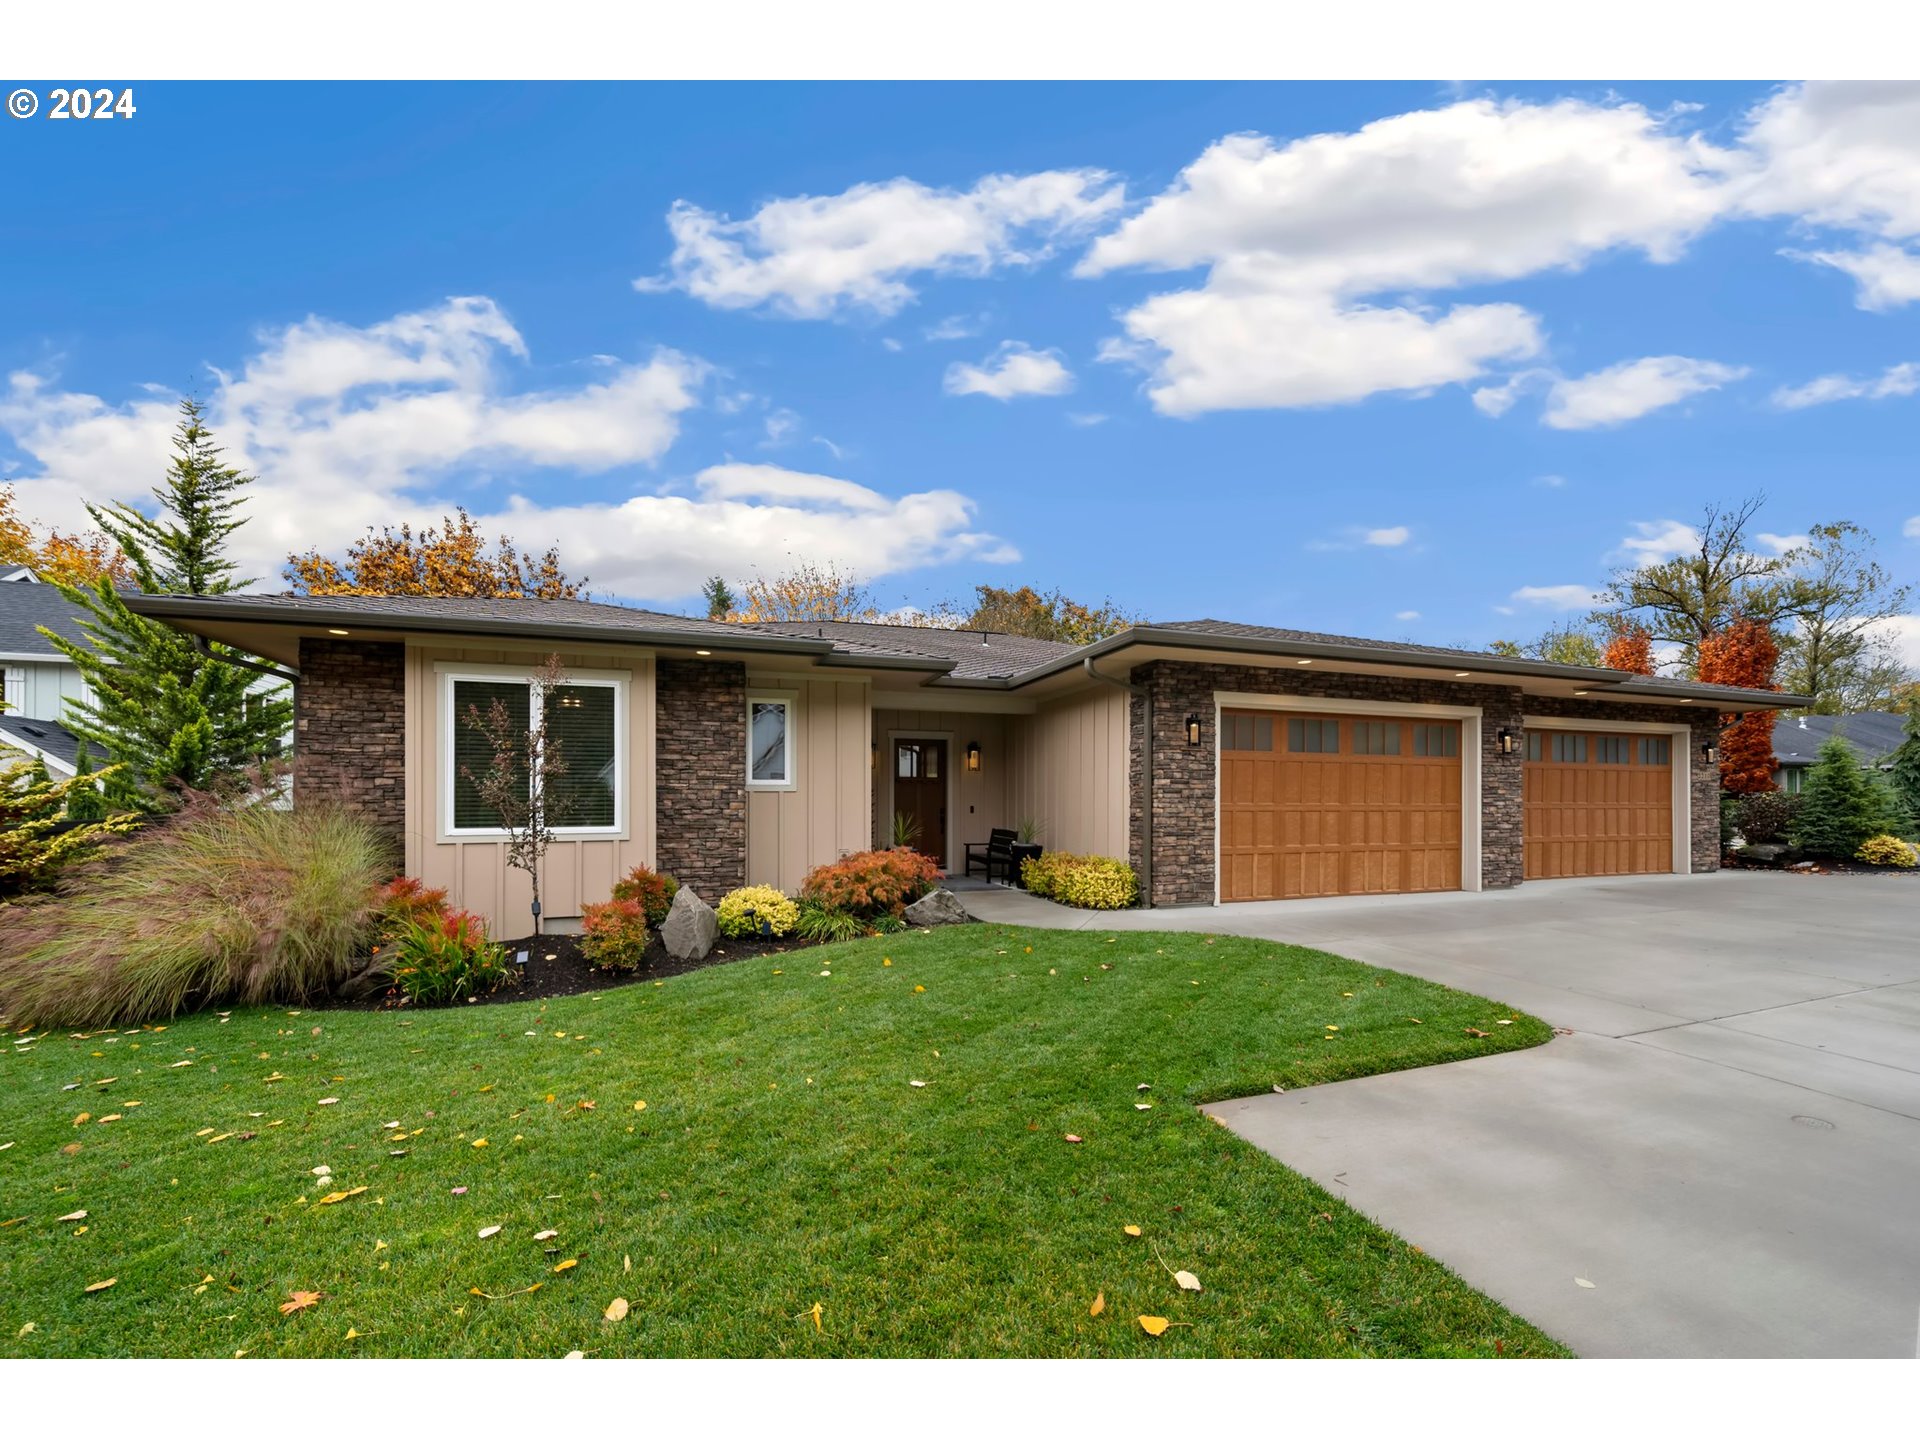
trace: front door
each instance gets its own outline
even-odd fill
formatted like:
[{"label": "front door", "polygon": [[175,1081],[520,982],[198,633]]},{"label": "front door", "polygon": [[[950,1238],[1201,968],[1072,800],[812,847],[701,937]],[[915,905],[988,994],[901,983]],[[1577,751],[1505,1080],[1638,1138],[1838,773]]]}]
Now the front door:
[{"label": "front door", "polygon": [[934,860],[944,871],[947,867],[946,851],[948,774],[946,741],[937,739],[901,739],[894,741],[894,813],[907,816],[912,828],[912,848]]}]

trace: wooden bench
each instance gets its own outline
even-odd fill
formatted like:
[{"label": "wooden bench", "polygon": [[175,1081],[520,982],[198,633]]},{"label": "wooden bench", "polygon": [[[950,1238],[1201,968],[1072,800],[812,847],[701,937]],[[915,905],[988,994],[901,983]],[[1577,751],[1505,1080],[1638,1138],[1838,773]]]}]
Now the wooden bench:
[{"label": "wooden bench", "polygon": [[1012,852],[1017,836],[1015,830],[995,828],[990,831],[990,838],[985,842],[968,842],[965,847],[965,875],[972,875],[977,865],[983,869],[987,880],[993,880],[996,866],[1000,868],[1010,883],[1017,881],[1018,876]]}]

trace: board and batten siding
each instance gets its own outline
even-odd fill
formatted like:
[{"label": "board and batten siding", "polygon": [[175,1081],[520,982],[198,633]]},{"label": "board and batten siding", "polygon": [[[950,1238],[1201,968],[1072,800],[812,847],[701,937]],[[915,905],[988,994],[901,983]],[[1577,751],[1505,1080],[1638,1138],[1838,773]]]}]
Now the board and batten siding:
[{"label": "board and batten siding", "polygon": [[779,790],[749,790],[747,800],[747,883],[769,885],[796,895],[808,870],[868,847],[872,772],[870,688],[866,678],[822,679],[748,673],[748,697],[792,698],[797,750],[794,788]]},{"label": "board and batten siding", "polygon": [[28,719],[61,722],[66,716],[65,700],[83,701],[89,697],[78,668],[68,663],[52,661],[11,660],[0,663],[5,675],[3,696],[9,713]]},{"label": "board and batten siding", "polygon": [[[496,838],[442,839],[440,833],[443,775],[440,663],[538,667],[550,652],[468,647],[408,646],[405,671],[406,747],[406,869],[429,886],[446,888],[451,904],[483,916],[492,935],[514,939],[531,931],[530,888],[526,874],[507,865],[504,844]],[[654,863],[656,845],[654,661],[647,650],[561,651],[560,658],[570,670],[620,673],[629,677],[627,700],[625,831],[623,837],[557,838],[547,853],[542,871],[544,919],[554,923],[580,917],[583,905],[609,899],[613,884],[634,866]]]},{"label": "board and batten siding", "polygon": [[[895,761],[893,742],[895,736],[947,738],[950,812],[948,870],[961,873],[966,843],[987,842],[991,828],[1011,828],[1015,822],[1010,806],[1013,769],[1007,723],[1017,717],[999,714],[912,709],[877,709],[872,716],[879,752],[873,787],[872,843],[877,847],[890,843],[893,811],[891,800]],[[965,769],[966,745],[977,740],[982,752],[981,770],[972,773]]]},{"label": "board and batten siding", "polygon": [[1105,686],[1099,691],[1047,702],[1034,714],[1007,717],[1013,763],[1009,799],[1010,824],[1030,818],[1040,824],[1040,842],[1049,850],[1122,857],[1128,856],[1129,717],[1127,692]]}]

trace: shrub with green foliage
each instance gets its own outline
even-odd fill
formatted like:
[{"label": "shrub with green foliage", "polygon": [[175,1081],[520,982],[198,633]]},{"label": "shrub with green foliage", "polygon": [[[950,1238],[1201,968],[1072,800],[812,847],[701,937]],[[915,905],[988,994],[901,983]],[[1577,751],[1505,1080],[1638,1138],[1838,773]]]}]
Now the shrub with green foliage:
[{"label": "shrub with green foliage", "polygon": [[1765,844],[1783,842],[1791,835],[1794,816],[1799,807],[1799,797],[1778,791],[1752,793],[1737,798],[1735,813],[1737,826],[1750,844]]},{"label": "shrub with green foliage", "polygon": [[1888,782],[1903,804],[1909,820],[1909,835],[1920,840],[1920,693],[1908,699],[1902,740],[1888,758],[1889,767]]},{"label": "shrub with green foliage", "polygon": [[1855,853],[1854,858],[1865,863],[1901,868],[1914,868],[1920,865],[1920,849],[1893,834],[1882,834],[1871,837],[1863,843]]},{"label": "shrub with green foliage", "polygon": [[583,955],[597,967],[620,972],[636,970],[643,964],[649,940],[648,911],[642,899],[629,897],[584,906],[580,947]]},{"label": "shrub with green foliage", "polygon": [[647,924],[655,928],[664,924],[679,887],[678,881],[670,875],[637,865],[625,878],[615,884],[611,893],[615,900],[631,900],[641,902]]},{"label": "shrub with green foliage", "polygon": [[798,920],[797,903],[774,887],[762,885],[742,887],[723,896],[716,909],[716,922],[719,933],[730,938],[749,938],[760,936],[782,937],[792,932]]},{"label": "shrub with green foliage", "polygon": [[[92,857],[107,837],[132,830],[138,821],[132,814],[86,819],[86,797],[100,798],[93,788],[97,775],[77,776],[57,782],[49,777],[42,762],[35,760],[0,764],[0,899],[50,886],[64,869]],[[76,801],[83,813],[72,813]]]},{"label": "shrub with green foliage", "polygon": [[1901,817],[1890,790],[1875,776],[1862,768],[1857,751],[1836,735],[1822,744],[1815,764],[1807,771],[1792,831],[1794,842],[1811,854],[1848,859],[1871,837],[1900,829]]},{"label": "shrub with green foliage", "polygon": [[930,858],[911,849],[889,849],[856,853],[810,871],[803,882],[802,895],[826,908],[843,910],[866,919],[884,913],[898,916],[908,904],[932,890],[941,880],[941,869]]},{"label": "shrub with green foliage", "polygon": [[374,938],[378,917],[377,889],[393,865],[385,840],[366,820],[332,807],[308,806],[286,812],[263,805],[226,809],[202,798],[130,844],[76,892],[12,910],[0,941],[0,1010],[18,1024],[88,1027],[159,1020],[196,1008],[271,1003],[304,1004],[325,995],[350,975]]},{"label": "shrub with green foliage", "polygon": [[393,943],[393,980],[410,1001],[419,1004],[445,1004],[517,983],[517,974],[506,956],[505,945],[488,940],[483,920],[469,912],[454,910],[427,915],[401,932]]},{"label": "shrub with green foliage", "polygon": [[868,922],[846,910],[831,908],[804,897],[799,903],[794,933],[799,938],[815,942],[837,942],[861,938],[869,933]]},{"label": "shrub with green foliage", "polygon": [[1050,851],[1038,857],[1027,858],[1022,864],[1022,882],[1031,893],[1074,907],[1107,910],[1129,908],[1138,901],[1138,879],[1131,866],[1116,858]]}]

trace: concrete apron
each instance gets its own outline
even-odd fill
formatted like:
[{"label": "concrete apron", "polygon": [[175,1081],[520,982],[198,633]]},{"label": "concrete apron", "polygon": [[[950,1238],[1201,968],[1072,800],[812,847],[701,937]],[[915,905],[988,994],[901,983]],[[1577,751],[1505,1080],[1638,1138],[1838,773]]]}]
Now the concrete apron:
[{"label": "concrete apron", "polygon": [[1584,1356],[1910,1356],[1920,1347],[1920,884],[1899,878],[1733,874],[1537,884],[1494,894],[1293,902],[1112,914],[1069,911],[1011,890],[967,894],[967,907],[985,920],[1066,928],[1186,930],[1247,935],[1314,946],[1488,996],[1574,1032],[1532,1050],[1207,1106],[1238,1133],[1423,1249]]}]

